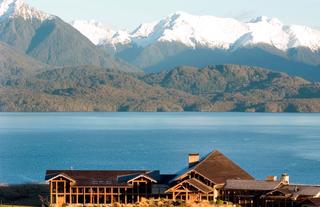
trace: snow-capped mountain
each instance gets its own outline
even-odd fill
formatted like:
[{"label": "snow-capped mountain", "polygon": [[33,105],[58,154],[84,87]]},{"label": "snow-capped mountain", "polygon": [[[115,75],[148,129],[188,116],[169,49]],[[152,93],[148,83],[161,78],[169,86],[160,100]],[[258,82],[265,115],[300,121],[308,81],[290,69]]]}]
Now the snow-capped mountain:
[{"label": "snow-capped mountain", "polygon": [[111,40],[112,38],[116,33],[117,32],[113,30],[108,28],[101,23],[98,22],[93,20],[88,21],[84,20],[79,20],[71,22],[71,25],[78,30],[90,40],[95,44],[98,45],[102,43],[103,41],[107,40]]},{"label": "snow-capped mountain", "polygon": [[[68,66],[89,65],[93,65],[106,68],[111,68],[129,71],[136,71],[137,69],[124,61],[111,57],[104,51],[99,48],[73,27],[58,17],[48,14],[30,6],[23,0],[0,0],[0,43],[4,43],[14,50],[20,53],[33,58],[40,62],[53,66]],[[94,30],[92,25],[90,29],[96,33],[100,30]],[[108,37],[108,33],[99,35]],[[7,53],[13,56],[14,54],[10,51]],[[16,60],[17,58],[12,57],[11,60]],[[87,23],[86,28],[91,24]]]},{"label": "snow-capped mountain", "polygon": [[6,19],[8,18],[21,17],[25,19],[25,20],[32,19],[38,19],[42,21],[43,21],[49,18],[52,18],[53,16],[41,11],[26,4],[24,0],[0,0],[0,20]]},{"label": "snow-capped mountain", "polygon": [[[259,44],[267,44],[280,50],[285,51],[291,48],[306,47],[314,51],[320,50],[320,31],[305,26],[293,25],[285,25],[275,18],[259,17],[248,22],[241,22],[235,19],[227,18],[222,18],[211,16],[199,16],[193,15],[183,12],[176,12],[161,20],[156,22],[142,24],[136,29],[130,33],[121,30],[112,37],[106,35],[100,39],[99,43],[118,44],[134,44],[139,47],[146,47],[157,42],[177,42],[193,48],[206,48],[235,49],[243,47],[253,46]],[[97,44],[94,34],[98,34],[92,29],[88,29],[92,26],[86,27],[74,26],[81,32],[88,37],[92,41]],[[102,29],[102,25],[97,26]]]}]

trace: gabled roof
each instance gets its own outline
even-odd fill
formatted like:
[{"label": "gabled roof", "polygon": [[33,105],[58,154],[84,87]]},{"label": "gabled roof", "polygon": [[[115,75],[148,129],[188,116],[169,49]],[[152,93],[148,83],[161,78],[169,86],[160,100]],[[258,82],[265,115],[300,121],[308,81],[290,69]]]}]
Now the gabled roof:
[{"label": "gabled roof", "polygon": [[170,192],[174,189],[178,188],[180,186],[184,185],[186,183],[192,186],[200,191],[204,193],[208,193],[213,191],[213,188],[210,187],[206,185],[194,178],[192,178],[190,179],[184,180],[184,181],[177,184],[173,186],[167,190],[166,191],[166,192]]},{"label": "gabled roof", "polygon": [[48,180],[46,175],[46,180],[48,181],[53,180],[59,177],[62,177],[70,181],[75,182],[76,182],[74,179],[63,173],[57,173],[53,174],[52,173],[49,177],[48,175]]},{"label": "gabled roof", "polygon": [[320,198],[310,198],[308,199],[307,199],[301,202],[300,205],[304,204],[307,205],[311,206],[311,205],[316,207],[320,207]]},{"label": "gabled roof", "polygon": [[212,181],[213,183],[218,184],[222,184],[226,182],[226,180],[231,179],[240,179],[253,180],[254,178],[249,174],[228,158],[218,151],[213,151],[205,157],[199,161],[199,163],[194,166],[190,168],[188,168],[183,171],[179,173],[175,180],[176,181],[180,179],[192,171],[193,171]]},{"label": "gabled roof", "polygon": [[126,175],[121,175],[117,177],[118,182],[127,182],[127,183],[139,178],[143,177],[155,183],[157,183],[162,180],[160,180],[160,171],[158,170],[154,170],[156,171],[149,171],[145,173],[138,173]]},{"label": "gabled roof", "polygon": [[186,181],[186,182],[195,187],[201,191],[205,193],[208,193],[213,191],[213,189],[197,180],[198,179],[192,178],[187,180]]},{"label": "gabled roof", "polygon": [[119,176],[128,176],[132,175],[137,176],[141,174],[144,174],[150,171],[145,170],[110,170],[106,171],[100,170],[47,170],[46,174],[46,178],[45,178],[47,181],[61,174],[66,176],[71,179],[75,180],[75,185],[80,186],[122,186],[127,185],[127,182],[119,182],[118,179]]},{"label": "gabled roof", "polygon": [[300,196],[305,197],[309,197],[313,198],[318,197],[320,196],[320,187],[315,186],[299,185],[301,186],[296,185],[295,187],[296,189],[293,193],[293,199],[297,200]]},{"label": "gabled roof", "polygon": [[157,181],[145,174],[141,174],[137,176],[127,181],[127,182],[131,182],[137,179],[141,178],[145,178],[151,181],[152,182],[157,183]]},{"label": "gabled roof", "polygon": [[224,188],[225,189],[240,190],[246,190],[265,191],[269,191],[274,190],[280,187],[282,183],[279,181],[273,181],[255,180],[227,180],[225,185]]},{"label": "gabled roof", "polygon": [[303,197],[315,198],[320,196],[320,186],[302,185],[297,185],[292,184],[288,185],[283,185],[276,189],[266,194],[266,196],[272,196],[274,193],[279,192],[284,196],[287,197],[289,196],[291,199],[296,200],[300,198],[300,197],[304,198]]}]

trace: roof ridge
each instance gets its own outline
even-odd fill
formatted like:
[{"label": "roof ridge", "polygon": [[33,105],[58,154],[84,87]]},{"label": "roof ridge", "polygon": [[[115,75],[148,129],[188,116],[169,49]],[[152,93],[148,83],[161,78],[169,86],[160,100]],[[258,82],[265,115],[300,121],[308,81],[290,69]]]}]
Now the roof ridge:
[{"label": "roof ridge", "polygon": [[192,168],[193,170],[197,168],[199,166],[205,161],[212,155],[215,153],[217,153],[223,155],[220,151],[216,150],[214,150],[212,151],[206,155],[203,159],[198,162],[200,163],[198,163]]},{"label": "roof ridge", "polygon": [[219,155],[221,156],[228,161],[234,165],[238,168],[245,172],[248,175],[254,179],[254,177],[253,177],[247,172],[240,167],[240,165],[239,165],[235,162],[226,156],[218,150],[214,150],[206,156],[203,160],[196,165],[195,166],[193,169],[193,170],[197,171],[196,169],[208,159],[212,156],[219,156]]}]

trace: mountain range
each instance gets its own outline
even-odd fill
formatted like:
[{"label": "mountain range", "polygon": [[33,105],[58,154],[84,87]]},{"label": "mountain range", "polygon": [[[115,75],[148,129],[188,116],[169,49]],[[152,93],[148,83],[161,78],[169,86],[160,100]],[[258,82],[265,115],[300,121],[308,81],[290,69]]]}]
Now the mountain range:
[{"label": "mountain range", "polygon": [[318,81],[320,76],[319,70],[320,60],[320,31],[305,26],[293,25],[285,25],[275,18],[269,18],[264,16],[256,18],[248,22],[241,22],[235,19],[210,16],[197,16],[182,12],[177,12],[158,21],[142,24],[131,32],[124,30],[117,31],[107,28],[100,23],[93,21],[73,21],[71,24],[94,43],[101,48],[105,49],[108,53],[123,59],[132,64],[149,72],[157,72],[163,70],[167,70],[178,65],[189,65],[197,67],[203,67],[210,64],[239,64],[259,66],[282,72],[300,76],[310,80],[314,80]]},{"label": "mountain range", "polygon": [[285,25],[275,18],[260,17],[248,22],[241,22],[234,19],[209,16],[196,16],[179,11],[155,22],[142,24],[131,32],[124,30],[114,30],[94,21],[75,21],[67,23],[57,16],[48,14],[30,6],[22,0],[0,0],[0,111],[227,111],[312,112],[320,111],[320,73],[320,31],[305,26]]},{"label": "mountain range", "polygon": [[110,56],[97,47],[79,32],[68,24],[56,16],[47,14],[28,5],[22,0],[2,0],[0,7],[0,41],[7,44],[17,51],[25,54],[43,63],[56,66],[89,65],[95,65],[103,67],[108,67],[117,68],[121,70],[134,71],[137,69],[121,60]]}]

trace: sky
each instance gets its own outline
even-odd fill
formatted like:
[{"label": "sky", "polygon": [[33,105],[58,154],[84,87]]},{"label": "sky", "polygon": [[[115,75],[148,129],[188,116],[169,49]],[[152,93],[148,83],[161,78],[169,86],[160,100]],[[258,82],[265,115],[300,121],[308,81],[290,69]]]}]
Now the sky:
[{"label": "sky", "polygon": [[235,18],[242,21],[246,21],[259,16],[276,17],[286,24],[297,24],[310,26],[320,29],[320,0],[88,0],[26,0],[27,3],[51,14],[56,15],[69,22],[73,20],[96,20],[101,22],[108,26],[118,29],[125,29],[134,30],[140,23],[149,22],[161,19],[166,16],[177,11],[182,11],[197,15],[211,15],[221,17],[228,17]]}]

